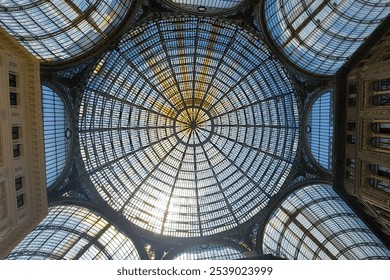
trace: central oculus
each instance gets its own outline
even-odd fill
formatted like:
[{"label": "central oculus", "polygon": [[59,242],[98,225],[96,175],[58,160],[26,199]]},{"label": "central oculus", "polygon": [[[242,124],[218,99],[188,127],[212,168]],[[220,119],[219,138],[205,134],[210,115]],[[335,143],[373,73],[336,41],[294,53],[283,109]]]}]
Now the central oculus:
[{"label": "central oculus", "polygon": [[176,138],[184,145],[193,146],[197,146],[201,145],[210,140],[214,130],[214,124],[213,120],[208,112],[199,107],[189,107],[178,111],[177,115],[174,122],[174,130]]}]

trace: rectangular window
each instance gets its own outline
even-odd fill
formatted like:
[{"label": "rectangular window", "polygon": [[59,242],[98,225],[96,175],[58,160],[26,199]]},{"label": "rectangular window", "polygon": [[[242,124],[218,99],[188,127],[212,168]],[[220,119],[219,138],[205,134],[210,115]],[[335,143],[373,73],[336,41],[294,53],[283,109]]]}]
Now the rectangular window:
[{"label": "rectangular window", "polygon": [[347,135],[347,143],[351,144],[355,144],[356,142],[356,136],[354,135]]},{"label": "rectangular window", "polygon": [[347,158],[347,166],[354,169],[355,167],[355,159],[349,158]]},{"label": "rectangular window", "polygon": [[17,106],[18,104],[18,102],[17,93],[11,92],[10,93],[10,105],[13,106]]},{"label": "rectangular window", "polygon": [[354,176],[354,172],[352,171],[347,171],[346,173],[346,177],[349,181],[350,180],[354,181],[355,177]]},{"label": "rectangular window", "polygon": [[357,94],[357,85],[356,83],[354,84],[350,84],[348,87],[348,94]]},{"label": "rectangular window", "polygon": [[348,107],[356,107],[357,102],[356,101],[356,97],[351,97],[353,98],[348,98]]},{"label": "rectangular window", "polygon": [[349,122],[348,121],[347,126],[348,131],[355,131],[356,129],[356,124],[353,122]]},{"label": "rectangular window", "polygon": [[14,144],[13,147],[13,157],[16,158],[20,156],[21,154],[20,148],[20,144]]},{"label": "rectangular window", "polygon": [[21,195],[18,195],[16,199],[17,199],[17,207],[19,208],[24,205],[24,194],[19,194]]},{"label": "rectangular window", "polygon": [[15,185],[16,191],[17,191],[23,188],[23,181],[22,177],[19,177],[15,178]]},{"label": "rectangular window", "polygon": [[13,126],[12,129],[12,140],[14,140],[19,139],[20,135],[19,134],[19,127],[15,126]]},{"label": "rectangular window", "polygon": [[12,87],[16,87],[17,85],[16,75],[14,74],[9,73],[9,86]]}]

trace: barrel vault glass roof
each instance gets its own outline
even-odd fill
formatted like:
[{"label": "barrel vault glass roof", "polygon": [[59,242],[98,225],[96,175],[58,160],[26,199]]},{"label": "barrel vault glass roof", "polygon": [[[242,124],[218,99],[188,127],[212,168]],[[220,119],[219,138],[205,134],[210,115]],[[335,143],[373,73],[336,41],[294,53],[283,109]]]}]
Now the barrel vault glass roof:
[{"label": "barrel vault glass roof", "polygon": [[[70,137],[77,137],[77,146],[73,151],[77,163],[72,168],[80,169],[82,187],[95,194],[100,208],[115,212],[125,225],[119,228],[100,212],[68,202],[50,206],[48,216],[9,255],[9,259],[138,259],[147,258],[143,245],[158,236],[158,243],[168,240],[197,240],[166,254],[166,259],[221,259],[244,258],[247,248],[232,242],[237,233],[254,226],[271,200],[291,187],[290,178],[302,159],[301,142],[306,143],[313,160],[331,175],[333,124],[333,90],[326,90],[315,96],[306,108],[297,90],[294,76],[290,72],[291,63],[305,75],[330,79],[389,13],[390,1],[337,0],[333,1],[264,0],[258,2],[253,14],[259,30],[237,25],[240,20],[220,17],[257,3],[243,0],[161,0],[174,12],[158,17],[142,17],[141,23],[132,22],[135,8],[141,1],[84,0],[46,1],[7,0],[0,3],[0,25],[20,42],[46,66],[56,66],[55,62],[69,62],[71,68],[75,62],[85,63],[94,56],[96,61],[80,93],[77,105],[70,109],[77,126],[67,131],[67,108],[62,102],[64,96],[48,87],[43,86],[43,104],[48,186],[56,183],[69,159],[67,143]],[[253,249],[289,258],[349,258],[390,258],[390,252],[333,190],[329,184],[319,183],[306,186],[291,193],[272,212],[265,227],[250,229],[262,235]],[[147,241],[129,233],[124,227],[148,237]],[[125,34],[118,40],[118,29]],[[255,240],[256,233],[244,240]],[[130,24],[125,32],[122,23]]]},{"label": "barrel vault glass roof", "polygon": [[272,253],[290,259],[389,259],[390,252],[356,215],[351,209],[332,188],[330,184],[318,183],[306,186],[297,190],[290,194],[272,214],[263,233],[263,251],[267,253]]},{"label": "barrel vault glass roof", "polygon": [[361,0],[334,0],[330,1],[312,0],[264,0],[264,9],[259,12],[264,14],[267,30],[277,46],[294,64],[308,72],[321,75],[333,75],[358,48],[390,12],[390,2],[386,0],[365,1]]},{"label": "barrel vault glass roof", "polygon": [[100,259],[135,260],[140,259],[140,254],[138,250],[131,239],[111,224],[104,218],[87,208],[73,205],[59,205],[50,207],[47,217],[15,248],[8,257],[8,259],[50,259],[54,260],[63,259]]},{"label": "barrel vault glass roof", "polygon": [[100,0],[65,0],[43,1],[37,0],[33,1],[27,0],[8,0],[0,2],[0,25],[17,39],[31,52],[43,61],[52,61],[65,60],[76,57],[90,50],[107,38],[108,33],[112,32],[124,19],[133,2],[129,0],[104,1]]}]

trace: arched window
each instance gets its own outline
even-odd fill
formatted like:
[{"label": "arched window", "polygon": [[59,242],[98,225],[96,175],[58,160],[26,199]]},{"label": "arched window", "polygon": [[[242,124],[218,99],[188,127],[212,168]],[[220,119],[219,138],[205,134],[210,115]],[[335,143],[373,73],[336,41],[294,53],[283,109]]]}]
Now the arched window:
[{"label": "arched window", "polygon": [[373,133],[386,134],[390,134],[390,122],[375,122],[371,124],[371,129]]},{"label": "arched window", "polygon": [[390,12],[389,0],[369,1],[358,0],[354,1],[335,0],[331,1],[313,0],[306,1],[296,0],[265,0],[262,11],[267,29],[272,39],[290,61],[302,69],[314,74],[327,75],[333,75],[359,47],[364,41]]},{"label": "arched window", "polygon": [[64,259],[68,260],[75,259],[84,259],[88,260],[97,259],[112,259],[123,260],[127,259],[134,260],[140,259],[140,254],[137,249],[132,240],[124,234],[102,217],[84,207],[71,205],[51,206],[47,217],[30,233],[16,246],[8,256],[7,259]]},{"label": "arched window", "polygon": [[13,36],[32,53],[38,58],[46,62],[72,59],[89,51],[107,39],[109,33],[116,29],[123,21],[131,9],[134,1],[120,0],[115,1],[103,0],[79,1],[74,0],[66,1],[59,0],[45,1],[19,1],[5,0],[0,2],[0,26]]},{"label": "arched window", "polygon": [[271,215],[264,230],[262,244],[264,253],[270,253],[292,259],[390,259],[390,251],[360,219],[328,184],[316,183],[299,189],[290,194]]},{"label": "arched window", "polygon": [[320,166],[327,170],[331,170],[332,166],[332,159],[333,127],[333,91],[329,89],[319,95],[310,108],[310,112],[307,119],[307,123],[306,132],[309,149],[311,154]]},{"label": "arched window", "polygon": [[373,82],[372,87],[375,92],[390,91],[390,79],[385,79],[383,80],[378,80]]},{"label": "arched window", "polygon": [[385,150],[390,150],[390,138],[378,137],[372,137],[371,140],[371,144],[373,147]]},{"label": "arched window", "polygon": [[50,187],[62,173],[69,157],[69,150],[71,142],[72,133],[67,109],[60,96],[52,89],[46,86],[42,86],[43,123],[45,151],[46,177],[47,187]]}]

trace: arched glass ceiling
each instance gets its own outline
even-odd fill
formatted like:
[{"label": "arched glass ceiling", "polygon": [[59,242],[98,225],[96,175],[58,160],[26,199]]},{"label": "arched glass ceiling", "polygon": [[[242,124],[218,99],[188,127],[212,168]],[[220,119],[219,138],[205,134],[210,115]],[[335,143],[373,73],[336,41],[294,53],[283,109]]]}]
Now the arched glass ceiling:
[{"label": "arched glass ceiling", "polygon": [[82,156],[87,172],[100,195],[115,209],[136,225],[159,234],[182,237],[209,235],[231,229],[249,220],[265,206],[271,196],[278,192],[288,175],[295,157],[298,144],[299,124],[298,108],[292,83],[281,65],[270,53],[262,41],[250,33],[236,26],[220,20],[194,17],[171,17],[148,23],[131,31],[122,40],[117,49],[105,55],[97,65],[85,89],[80,110],[79,136]]},{"label": "arched glass ceiling", "polygon": [[68,158],[69,148],[71,141],[71,130],[69,126],[69,117],[65,108],[64,104],[59,95],[50,88],[46,86],[42,86],[43,123],[44,133],[45,154],[46,172],[46,179],[47,187],[50,187],[62,173]]},{"label": "arched glass ceiling", "polygon": [[274,212],[270,218],[264,231],[263,242],[263,249],[264,253],[271,253],[283,256],[289,259],[390,259],[390,252],[374,234],[334,191],[330,185],[324,184],[312,184],[304,187],[290,194],[279,207]]},{"label": "arched glass ceiling", "polygon": [[311,106],[307,121],[306,131],[308,144],[311,154],[318,163],[321,166],[327,170],[331,170],[332,164],[332,154],[333,132],[333,91],[329,89],[320,94]]},{"label": "arched glass ceiling", "polygon": [[140,259],[140,255],[132,241],[126,236],[103,218],[86,208],[72,205],[50,206],[48,216],[41,223],[18,244],[7,257],[7,259],[64,259],[68,260],[75,259],[110,259],[123,260],[127,259],[134,260]]},{"label": "arched glass ceiling", "polygon": [[240,249],[240,245],[236,244],[235,246],[225,244],[217,242],[213,243],[206,243],[194,246],[187,248],[182,251],[169,256],[169,259],[180,260],[230,260],[241,259],[245,258],[244,251],[246,251],[242,246]]},{"label": "arched glass ceiling", "polygon": [[223,13],[227,11],[232,10],[243,4],[248,1],[244,0],[163,0],[168,4],[170,4],[181,9],[193,12],[204,13]]},{"label": "arched glass ceiling", "polygon": [[33,54],[38,58],[44,61],[54,61],[71,59],[88,51],[107,38],[107,34],[114,30],[123,21],[134,1],[120,0],[115,1],[109,0],[68,0],[64,1],[60,0],[47,1],[41,0],[28,1],[24,0],[6,0],[0,2],[0,26],[12,35]]},{"label": "arched glass ceiling", "polygon": [[330,1],[310,0],[305,1],[297,0],[265,0],[263,13],[269,34],[275,42],[281,49],[288,59],[304,70],[312,73],[324,75],[333,75],[358,48],[390,12],[390,4],[388,0],[365,1],[361,0],[334,0]]}]

